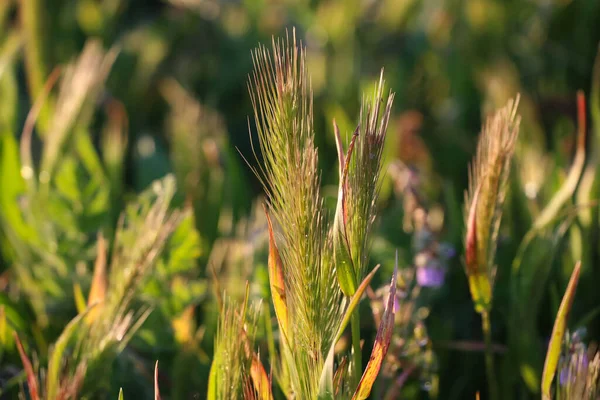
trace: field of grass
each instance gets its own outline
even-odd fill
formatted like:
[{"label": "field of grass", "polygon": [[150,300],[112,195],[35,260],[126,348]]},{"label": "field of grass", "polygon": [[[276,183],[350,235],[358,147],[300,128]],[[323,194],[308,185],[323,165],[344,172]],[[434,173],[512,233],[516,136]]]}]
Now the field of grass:
[{"label": "field of grass", "polygon": [[600,400],[600,163],[600,3],[596,0],[370,0],[1,0],[0,5],[0,399],[62,400],[71,399],[515,399]]}]

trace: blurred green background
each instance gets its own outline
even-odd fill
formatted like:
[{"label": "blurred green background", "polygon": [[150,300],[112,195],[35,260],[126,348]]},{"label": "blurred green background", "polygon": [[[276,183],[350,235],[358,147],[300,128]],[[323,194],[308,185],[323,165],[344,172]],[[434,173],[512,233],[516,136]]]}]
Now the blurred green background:
[{"label": "blurred green background", "polygon": [[[247,84],[252,68],[251,52],[261,43],[269,46],[273,37],[283,37],[294,28],[305,46],[314,95],[315,128],[327,201],[334,207],[337,190],[337,163],[332,123],[334,117],[344,136],[355,130],[362,92],[370,88],[384,67],[387,86],[397,94],[386,144],[386,165],[399,160],[419,173],[419,189],[428,208],[439,208],[445,215],[439,237],[455,249],[444,286],[420,294],[427,312],[427,330],[437,359],[429,373],[439,375],[439,399],[469,399],[486,387],[482,352],[471,350],[481,343],[480,318],[474,313],[462,265],[462,201],[467,182],[467,170],[484,117],[520,92],[523,122],[509,201],[498,249],[498,276],[493,314],[494,340],[503,346],[498,361],[506,398],[532,398],[536,393],[544,352],[558,304],[575,259],[584,259],[584,273],[573,313],[574,325],[587,327],[589,338],[599,337],[597,281],[600,271],[597,211],[592,211],[593,224],[575,223],[575,229],[555,239],[552,235],[526,255],[526,267],[544,264],[544,285],[532,272],[526,287],[540,297],[528,326],[515,333],[513,292],[509,290],[511,260],[531,223],[560,187],[570,169],[576,144],[576,90],[583,90],[589,100],[587,167],[594,176],[600,137],[599,87],[593,88],[594,64],[600,41],[600,2],[596,0],[344,0],[314,1],[238,0],[2,0],[0,7],[0,113],[3,135],[19,140],[29,110],[55,67],[73,61],[91,38],[98,40],[104,49],[116,48],[118,54],[86,128],[103,161],[111,190],[104,221],[80,228],[86,235],[80,252],[72,260],[93,260],[90,242],[100,226],[114,226],[121,206],[155,180],[173,171],[178,181],[177,202],[193,206],[197,240],[180,270],[167,272],[170,287],[149,283],[144,298],[161,311],[153,313],[132,343],[132,351],[119,359],[106,395],[115,397],[120,385],[135,398],[149,398],[152,388],[150,371],[157,357],[165,370],[164,392],[173,398],[204,398],[215,322],[213,270],[233,297],[244,294],[244,280],[250,279],[252,296],[266,298],[267,285],[264,222],[260,206],[262,189],[241,155],[255,165],[250,138],[256,139]],[[412,265],[412,235],[404,225],[406,205],[391,176],[383,185],[372,263],[382,262],[378,283],[386,282],[393,268],[394,249],[399,248],[402,266]],[[21,257],[12,251],[4,221],[0,292],[25,325],[40,323],[33,308],[11,284],[11,265]],[[37,344],[52,343],[76,311],[69,284],[67,306],[50,312],[49,324],[29,333]],[[0,381],[8,382],[20,364],[14,346],[7,346],[5,354],[0,351]],[[194,322],[203,329],[192,339],[178,339],[175,319],[191,309]],[[422,379],[416,378],[404,387],[405,398],[428,398]],[[597,185],[578,197],[572,193],[568,202],[586,209],[598,196]],[[367,319],[363,331],[368,344],[376,334],[373,323]],[[37,129],[43,139],[44,108]],[[41,142],[35,139],[33,155],[40,152]],[[532,347],[532,362],[521,354]],[[520,335],[534,338],[517,345]],[[113,145],[117,156],[110,164]]]}]

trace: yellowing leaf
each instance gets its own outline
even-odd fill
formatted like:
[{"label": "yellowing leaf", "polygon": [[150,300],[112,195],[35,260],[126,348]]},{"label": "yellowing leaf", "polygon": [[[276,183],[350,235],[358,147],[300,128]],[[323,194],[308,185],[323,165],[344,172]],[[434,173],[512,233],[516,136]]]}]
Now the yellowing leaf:
[{"label": "yellowing leaf", "polygon": [[266,208],[265,209],[268,224],[269,236],[269,249],[268,266],[270,289],[279,326],[284,338],[288,339],[288,313],[286,300],[285,281],[284,282],[283,266],[275,240],[273,230],[272,222]]},{"label": "yellowing leaf", "polygon": [[273,396],[271,390],[271,381],[264,368],[257,354],[253,353],[252,359],[250,373],[254,387],[258,396],[258,400],[273,400]]},{"label": "yellowing leaf", "polygon": [[551,399],[551,387],[560,357],[562,343],[565,333],[568,316],[572,305],[580,274],[580,262],[578,262],[574,268],[566,290],[561,302],[555,321],[543,370],[541,389],[542,389],[542,398],[545,400]]},{"label": "yellowing leaf", "polygon": [[369,395],[388,350],[392,335],[394,326],[394,315],[395,317],[394,303],[396,292],[396,285],[398,265],[396,260],[396,264],[390,285],[390,291],[387,302],[376,337],[373,349],[368,363],[353,397],[353,399],[360,400],[366,399]]}]

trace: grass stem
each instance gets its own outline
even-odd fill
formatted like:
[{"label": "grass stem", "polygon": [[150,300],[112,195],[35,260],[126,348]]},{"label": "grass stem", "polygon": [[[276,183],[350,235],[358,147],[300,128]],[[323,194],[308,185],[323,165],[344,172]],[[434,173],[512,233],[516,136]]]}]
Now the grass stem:
[{"label": "grass stem", "polygon": [[482,327],[486,349],[485,354],[485,361],[488,384],[489,398],[491,400],[498,400],[498,385],[496,379],[494,364],[494,358],[491,333],[491,324],[488,310],[482,312],[481,316],[482,318]]}]

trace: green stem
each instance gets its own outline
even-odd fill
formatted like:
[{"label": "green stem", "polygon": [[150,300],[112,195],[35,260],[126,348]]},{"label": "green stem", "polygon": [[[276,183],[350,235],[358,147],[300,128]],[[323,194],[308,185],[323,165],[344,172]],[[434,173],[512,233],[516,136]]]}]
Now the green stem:
[{"label": "green stem", "polygon": [[489,315],[489,311],[485,310],[481,315],[482,319],[482,328],[484,336],[485,345],[486,349],[485,354],[485,360],[488,384],[489,396],[489,400],[498,400],[498,387],[496,379],[494,364],[491,331],[491,325]]},{"label": "green stem", "polygon": [[360,315],[358,309],[357,309],[352,313],[351,320],[352,345],[353,347],[354,369],[353,377],[354,379],[354,386],[357,388],[362,374],[362,353],[360,345]]}]

